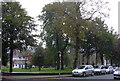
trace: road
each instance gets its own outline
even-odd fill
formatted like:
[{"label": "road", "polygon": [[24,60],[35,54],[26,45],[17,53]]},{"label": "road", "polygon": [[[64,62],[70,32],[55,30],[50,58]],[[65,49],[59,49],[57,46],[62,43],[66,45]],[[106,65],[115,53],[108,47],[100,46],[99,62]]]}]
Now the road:
[{"label": "road", "polygon": [[71,76],[66,76],[62,77],[64,76],[59,77],[55,77],[51,78],[53,77],[43,78],[38,78],[40,77],[32,78],[27,78],[26,79],[24,78],[19,79],[21,78],[17,79],[18,78],[12,79],[4,79],[1,81],[85,81],[90,80],[88,81],[92,80],[90,81],[96,81],[97,78],[97,81],[117,81],[113,79],[113,75],[112,74],[108,74],[106,75],[97,75],[93,76],[81,77],[73,77],[70,75]]},{"label": "road", "polygon": [[81,77],[68,77],[70,78],[66,77],[66,79],[113,79],[113,75],[112,74],[108,74],[106,75],[97,75],[93,76]]}]

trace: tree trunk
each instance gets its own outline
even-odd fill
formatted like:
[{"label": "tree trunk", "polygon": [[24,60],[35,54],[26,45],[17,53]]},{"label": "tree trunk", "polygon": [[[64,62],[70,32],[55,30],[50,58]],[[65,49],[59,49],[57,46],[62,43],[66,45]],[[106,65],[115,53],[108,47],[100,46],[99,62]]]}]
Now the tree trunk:
[{"label": "tree trunk", "polygon": [[59,52],[57,55],[57,70],[61,69],[60,68],[60,61]]},{"label": "tree trunk", "polygon": [[12,72],[13,62],[13,50],[14,49],[10,48],[10,71],[8,72]]},{"label": "tree trunk", "polygon": [[60,50],[59,43],[59,37],[57,33],[56,34],[56,42],[57,54],[57,70],[61,69],[59,68],[60,66],[60,59],[59,54]]},{"label": "tree trunk", "polygon": [[98,55],[96,51],[96,60],[95,64],[97,65],[98,58],[97,54]]},{"label": "tree trunk", "polygon": [[84,55],[82,55],[82,65],[84,65]]},{"label": "tree trunk", "polygon": [[61,70],[65,69],[64,68],[64,54],[62,50],[61,52]]},{"label": "tree trunk", "polygon": [[41,66],[39,66],[39,72],[41,70]]},{"label": "tree trunk", "polygon": [[[78,59],[79,47],[79,41],[80,43],[79,38],[80,40],[79,36],[79,32],[80,32],[79,28],[81,25],[77,23],[76,25],[74,34],[76,39],[75,40],[75,58],[73,64],[74,62],[73,67],[74,68],[76,68],[78,63]],[[76,21],[78,21],[82,19],[81,17],[80,8],[80,3],[77,3],[76,8],[76,14],[77,12],[76,17],[77,17]]]},{"label": "tree trunk", "polygon": [[79,39],[80,38],[76,37],[76,41],[75,50],[75,58],[73,64],[73,68],[76,68],[78,63],[78,59],[79,47]]},{"label": "tree trunk", "polygon": [[101,64],[103,65],[104,64],[103,55],[104,54],[100,54]]},{"label": "tree trunk", "polygon": [[89,55],[87,55],[87,63],[86,63],[88,66],[89,62]]},{"label": "tree trunk", "polygon": [[113,60],[111,58],[111,67],[113,64]]},{"label": "tree trunk", "polygon": [[10,70],[8,71],[12,72],[13,62],[13,40],[14,39],[10,38]]},{"label": "tree trunk", "polygon": [[67,36],[65,44],[62,50],[61,51],[61,68],[63,71],[64,67],[64,52],[68,44],[68,41],[69,39],[67,35],[66,38]]}]

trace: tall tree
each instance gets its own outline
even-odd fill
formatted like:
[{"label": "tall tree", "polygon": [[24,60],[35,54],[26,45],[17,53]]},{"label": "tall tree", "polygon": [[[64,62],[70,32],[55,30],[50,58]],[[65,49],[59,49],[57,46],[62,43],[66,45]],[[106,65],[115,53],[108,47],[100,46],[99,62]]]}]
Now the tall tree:
[{"label": "tall tree", "polygon": [[6,45],[4,46],[6,47],[2,49],[8,49],[10,53],[10,72],[12,72],[12,68],[13,62],[12,64],[13,57],[13,53],[14,49],[23,50],[23,46],[25,50],[28,46],[34,46],[36,40],[32,37],[34,37],[34,35],[30,33],[35,30],[36,30],[35,27],[35,25],[32,17],[28,16],[26,11],[24,10],[26,9],[21,8],[21,5],[17,2],[5,2],[3,3],[2,4],[2,28],[3,26],[2,31],[2,42],[3,40],[2,46]]},{"label": "tall tree", "polygon": [[114,50],[115,50],[113,58],[114,62],[114,64],[118,65],[119,67],[120,63],[120,58],[119,60],[120,56],[120,38],[116,38],[118,39],[116,40]]},{"label": "tall tree", "polygon": [[[50,22],[48,21],[49,20],[49,16],[52,16],[52,18],[51,18],[52,20],[51,21],[52,21],[52,24],[54,24],[55,27],[56,29],[59,29],[59,28],[62,29],[63,34],[65,34],[69,36],[69,37],[72,42],[75,42],[73,43],[74,44],[74,49],[75,49],[75,57],[74,57],[74,63],[73,63],[73,66],[75,68],[77,67],[77,64],[78,64],[78,54],[79,54],[79,49],[80,49],[80,42],[79,41],[85,37],[84,30],[85,28],[90,26],[90,22],[89,21],[91,21],[91,19],[94,19],[94,17],[93,16],[97,13],[99,14],[99,16],[103,16],[101,14],[103,14],[104,16],[106,16],[106,14],[102,13],[100,11],[101,8],[103,8],[106,3],[103,2],[101,1],[94,1],[92,2],[92,1],[86,1],[86,0],[83,1],[80,1],[80,2],[62,2],[61,4],[59,1],[58,3],[52,3],[52,4],[48,4],[48,5],[46,5],[46,7],[44,9],[46,9],[47,12],[45,12],[43,16],[46,16],[46,19],[48,19],[48,20],[43,19],[45,22]],[[47,15],[47,16],[45,15],[46,13],[49,13],[49,16]],[[46,7],[48,7],[47,9]],[[51,14],[50,12],[52,12]],[[59,25],[58,25],[59,22]],[[56,19],[54,20],[54,19]],[[54,14],[54,15],[53,14]],[[57,23],[57,24],[56,23]]]},{"label": "tall tree", "polygon": [[[64,63],[65,52],[68,45],[68,41],[69,39],[67,34],[64,34],[61,28],[63,26],[60,22],[59,17],[61,17],[56,14],[59,14],[55,11],[59,8],[58,7],[57,5],[60,3],[57,3],[53,4],[49,4],[44,7],[42,13],[44,14],[40,15],[39,14],[39,19],[42,20],[43,20],[43,33],[42,31],[41,36],[46,43],[46,47],[49,54],[51,54],[51,56],[52,56],[54,60],[53,60],[55,65],[57,66],[57,69],[63,69]],[[60,53],[61,55],[61,65],[62,67],[60,68]]]},{"label": "tall tree", "polygon": [[[99,54],[101,62],[101,64],[104,64],[104,59],[103,58],[107,56],[107,57],[111,58],[109,57],[112,57],[114,47],[114,43],[115,37],[117,35],[113,34],[113,31],[109,31],[108,28],[108,27],[105,23],[101,18],[97,18],[93,21],[95,22],[95,26],[92,28],[94,29],[90,29],[94,35],[94,39],[92,40],[94,41],[93,45],[95,49],[96,53],[97,58],[96,56],[97,59]],[[97,65],[97,62],[96,63]]]},{"label": "tall tree", "polygon": [[[84,29],[85,30],[87,28],[93,27],[91,23],[91,20],[94,19],[96,13],[98,13],[100,17],[101,16],[103,15],[99,14],[100,13],[101,13],[100,9],[102,9],[106,3],[105,3],[101,1],[88,1],[84,0],[84,1],[75,2],[69,5],[68,5],[69,3],[64,4],[65,6],[66,7],[67,7],[65,11],[63,12],[65,13],[64,22],[66,26],[66,30],[64,29],[63,29],[65,32],[66,33],[69,35],[70,35],[70,37],[74,43],[75,44],[74,49],[75,47],[75,55],[73,67],[76,68],[76,67],[78,63],[78,57],[80,46],[81,46],[79,41],[82,39],[84,39],[85,35]],[[104,13],[101,14],[105,15]]]}]

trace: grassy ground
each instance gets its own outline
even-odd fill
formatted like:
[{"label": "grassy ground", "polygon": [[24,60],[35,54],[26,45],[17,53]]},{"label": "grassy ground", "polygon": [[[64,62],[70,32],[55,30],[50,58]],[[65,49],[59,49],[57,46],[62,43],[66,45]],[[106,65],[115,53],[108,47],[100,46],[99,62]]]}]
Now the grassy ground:
[{"label": "grassy ground", "polygon": [[[39,71],[39,68],[31,68],[31,70],[29,69],[25,69],[17,68],[13,68],[13,72],[34,72],[47,73],[59,73],[60,72],[61,73],[70,72],[74,69],[68,68],[67,68],[63,70],[55,70],[55,68],[41,68],[41,71]],[[9,68],[2,68],[2,72],[9,72]]]}]

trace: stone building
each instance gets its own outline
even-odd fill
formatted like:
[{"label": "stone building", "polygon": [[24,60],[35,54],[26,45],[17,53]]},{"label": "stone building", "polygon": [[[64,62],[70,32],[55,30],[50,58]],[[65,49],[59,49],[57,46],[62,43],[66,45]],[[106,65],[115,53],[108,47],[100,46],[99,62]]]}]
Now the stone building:
[{"label": "stone building", "polygon": [[[87,64],[87,59],[88,59],[85,55],[84,53],[80,53],[79,51],[78,58],[79,56],[77,66],[78,67],[81,65],[91,64],[92,65],[101,65],[101,61],[99,57],[100,57],[99,54],[93,53],[91,56],[90,54],[88,62]],[[69,53],[69,57],[71,60],[71,65],[68,67],[73,67],[73,64],[75,56],[74,53],[75,53],[74,48],[70,48]],[[107,65],[107,62],[109,65],[109,61],[106,61],[105,57],[103,57],[104,61],[104,65]]]}]

